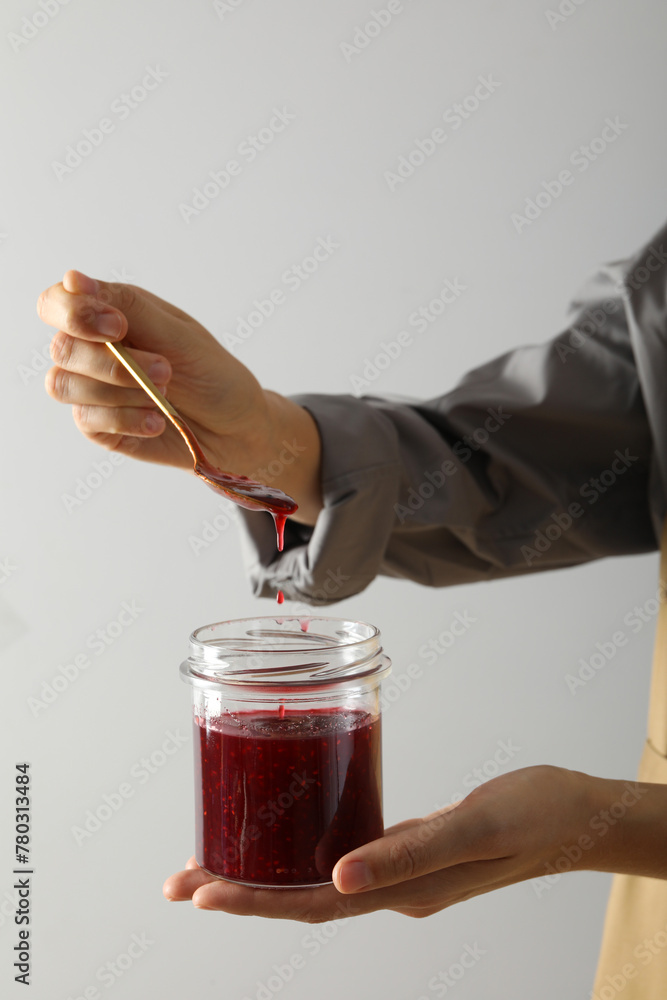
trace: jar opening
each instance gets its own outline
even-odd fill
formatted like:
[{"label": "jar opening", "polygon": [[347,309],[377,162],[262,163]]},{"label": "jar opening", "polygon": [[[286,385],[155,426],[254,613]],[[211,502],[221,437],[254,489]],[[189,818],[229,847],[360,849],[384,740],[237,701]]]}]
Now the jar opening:
[{"label": "jar opening", "polygon": [[383,654],[380,632],[375,626],[366,623],[316,615],[304,616],[279,615],[275,617],[249,618],[214,623],[196,629],[190,637],[190,655],[181,667],[183,678],[192,682],[259,684],[323,684],[345,678],[363,677],[375,674],[386,676],[390,660]]}]

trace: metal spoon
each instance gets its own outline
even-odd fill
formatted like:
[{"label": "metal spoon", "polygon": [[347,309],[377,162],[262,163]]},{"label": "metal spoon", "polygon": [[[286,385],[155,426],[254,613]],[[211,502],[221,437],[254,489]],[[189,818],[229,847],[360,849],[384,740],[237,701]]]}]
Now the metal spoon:
[{"label": "metal spoon", "polygon": [[293,499],[279,489],[266,486],[245,476],[237,476],[220,471],[207,460],[195,435],[184,419],[160,392],[133,358],[122,345],[106,341],[106,346],[131,374],[174,426],[182,436],[193,458],[195,474],[214,490],[225,495],[239,505],[248,509],[270,511],[276,522],[280,549],[282,549],[282,533],[286,517],[295,512],[298,506]]}]

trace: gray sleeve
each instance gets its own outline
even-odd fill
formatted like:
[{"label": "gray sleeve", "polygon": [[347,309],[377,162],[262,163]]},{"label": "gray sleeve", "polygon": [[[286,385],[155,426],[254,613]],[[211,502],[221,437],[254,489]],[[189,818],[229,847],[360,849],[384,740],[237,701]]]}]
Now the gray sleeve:
[{"label": "gray sleeve", "polygon": [[548,343],[516,349],[469,373],[455,388],[434,400],[400,403],[378,398],[312,394],[292,397],[312,414],[321,433],[323,509],[312,529],[288,520],[284,552],[278,555],[270,516],[242,511],[247,569],[256,596],[273,596],[279,588],[290,598],[320,606],[362,591],[379,574],[407,578],[429,586],[443,586],[576,565],[607,556],[651,551],[657,547],[656,520],[648,498],[657,491],[653,441],[629,331],[626,264],[608,265],[588,283],[573,305],[571,325]]}]

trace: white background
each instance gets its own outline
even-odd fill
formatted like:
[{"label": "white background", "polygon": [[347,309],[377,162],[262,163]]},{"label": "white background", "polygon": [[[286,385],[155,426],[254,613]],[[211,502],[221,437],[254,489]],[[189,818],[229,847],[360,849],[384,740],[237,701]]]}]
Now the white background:
[{"label": "white background", "polygon": [[[519,343],[545,340],[562,327],[568,298],[597,263],[629,255],[658,228],[664,218],[667,144],[664,122],[666,8],[660,0],[582,0],[563,21],[550,26],[547,3],[524,0],[411,0],[365,48],[346,57],[341,48],[370,17],[371,3],[351,0],[315,4],[242,0],[220,18],[212,4],[146,0],[125,3],[70,1],[16,51],[11,39],[38,4],[4,0],[2,14],[3,169],[0,252],[3,286],[3,362],[0,372],[4,418],[0,555],[13,568],[0,585],[0,651],[5,689],[1,726],[0,980],[4,996],[26,995],[12,980],[12,783],[15,760],[31,761],[34,798],[34,1000],[73,1000],[93,985],[114,1000],[147,996],[250,998],[296,952],[307,962],[280,995],[416,998],[438,996],[427,984],[476,944],[485,954],[450,992],[460,1000],[530,996],[551,1000],[589,996],[610,876],[588,873],[565,876],[539,897],[530,882],[481,897],[420,922],[386,912],[346,922],[316,954],[309,926],[205,912],[163,900],[160,885],[193,852],[192,765],[189,742],[142,784],[136,764],[160,749],[168,729],[189,737],[189,693],[177,675],[191,629],[211,621],[272,612],[271,603],[250,597],[233,525],[197,556],[190,542],[219,511],[218,501],[191,476],[126,460],[83,502],[68,511],[65,500],[107,455],[78,435],[68,411],[45,396],[43,349],[52,335],[35,314],[36,297],[72,266],[103,279],[131,280],[189,311],[221,339],[323,237],[331,235],[341,248],[237,350],[265,385],[282,392],[350,392],[350,377],[405,325],[407,316],[456,276],[469,288],[373,385],[373,392],[428,397],[448,389],[467,369]],[[381,580],[331,612],[378,623],[398,675],[460,610],[476,617],[475,624],[385,715],[385,810],[388,823],[430,811],[460,791],[465,774],[491,760],[501,739],[520,747],[509,767],[551,763],[613,777],[633,777],[643,741],[653,627],[649,624],[574,696],[563,679],[621,626],[625,614],[654,595],[658,559],[648,555],[506,582],[431,591],[397,580]],[[276,106],[297,118],[188,225],[178,210],[247,137],[267,124]],[[533,224],[518,234],[510,218],[616,115],[629,127]],[[480,74],[501,85],[409,180],[391,192],[384,174],[476,87]],[[61,181],[51,165],[105,116],[116,129]],[[78,845],[72,831],[125,781],[135,793],[95,834]],[[109,108],[157,65],[168,77],[123,121]],[[43,710],[29,707],[77,653],[87,650],[92,663]],[[100,656],[86,642],[133,600],[142,613]],[[125,951],[134,933],[154,942],[112,985],[101,984],[96,971]]]}]

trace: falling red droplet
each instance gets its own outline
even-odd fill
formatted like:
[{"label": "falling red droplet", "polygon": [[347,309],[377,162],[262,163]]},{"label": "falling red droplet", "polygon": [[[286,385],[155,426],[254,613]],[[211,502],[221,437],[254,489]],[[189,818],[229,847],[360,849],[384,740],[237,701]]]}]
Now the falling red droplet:
[{"label": "falling red droplet", "polygon": [[310,620],[306,618],[304,618],[299,620],[300,627],[303,633],[308,632]]},{"label": "falling red droplet", "polygon": [[284,543],[284,533],[285,523],[288,515],[272,511],[271,513],[275,523],[277,536],[277,545],[278,551],[282,552]]},{"label": "falling red droplet", "polygon": [[284,718],[285,714],[285,705],[281,703],[279,710],[279,716],[281,719]]},{"label": "falling red droplet", "polygon": [[281,605],[284,601],[284,595],[282,591],[283,590],[279,590],[277,596],[277,603]]}]

